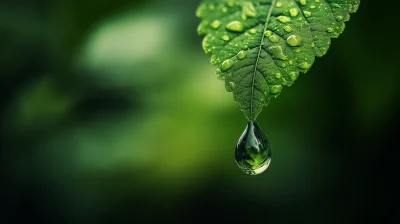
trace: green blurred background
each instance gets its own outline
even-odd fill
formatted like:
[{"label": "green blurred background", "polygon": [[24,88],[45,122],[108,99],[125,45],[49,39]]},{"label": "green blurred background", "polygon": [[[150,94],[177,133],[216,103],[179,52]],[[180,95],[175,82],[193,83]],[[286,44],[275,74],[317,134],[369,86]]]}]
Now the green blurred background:
[{"label": "green blurred background", "polygon": [[400,48],[396,31],[397,6],[364,0],[339,39],[334,39],[327,55],[318,59],[308,74],[302,74],[294,86],[284,89],[281,95],[263,110],[257,121],[270,140],[273,152],[272,163],[266,172],[258,176],[248,176],[240,172],[234,161],[233,149],[247,122],[230,94],[225,91],[223,82],[216,79],[215,71],[201,47],[201,39],[196,32],[198,20],[194,15],[200,1],[178,0],[103,0],[69,1],[47,0],[7,0],[0,3],[0,28],[1,142],[2,190],[0,202],[2,223],[140,223],[146,222],[205,223],[251,223],[364,223],[371,220],[380,223],[398,223],[400,208],[395,203],[398,188],[398,140],[397,129],[399,72],[398,65]]}]

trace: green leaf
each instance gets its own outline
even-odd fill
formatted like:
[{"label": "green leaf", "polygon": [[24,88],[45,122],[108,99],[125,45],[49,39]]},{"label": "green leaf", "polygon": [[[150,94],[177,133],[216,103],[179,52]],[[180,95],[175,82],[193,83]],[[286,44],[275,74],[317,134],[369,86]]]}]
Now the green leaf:
[{"label": "green leaf", "polygon": [[360,0],[235,0],[205,0],[197,10],[197,15],[202,21],[198,28],[198,33],[205,36],[203,40],[203,47],[205,52],[212,55],[211,63],[217,66],[217,77],[224,80],[227,91],[233,92],[234,100],[238,102],[247,119],[254,121],[263,108],[268,104],[271,98],[276,98],[280,93],[283,86],[291,86],[301,73],[306,73],[312,65],[316,56],[323,56],[327,51],[331,43],[331,38],[337,38],[343,31],[345,26],[344,22],[348,21],[350,17],[349,13],[357,12]]}]

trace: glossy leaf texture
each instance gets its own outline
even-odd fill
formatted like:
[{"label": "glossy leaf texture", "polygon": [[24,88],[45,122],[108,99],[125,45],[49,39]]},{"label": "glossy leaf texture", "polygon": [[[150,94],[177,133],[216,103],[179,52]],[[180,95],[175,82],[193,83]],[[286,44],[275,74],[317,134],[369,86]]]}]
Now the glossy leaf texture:
[{"label": "glossy leaf texture", "polygon": [[203,48],[206,53],[211,55],[211,63],[217,67],[217,77],[225,81],[226,90],[233,93],[234,100],[238,103],[245,116],[249,120],[255,120],[264,106],[268,105],[271,99],[278,97],[284,86],[291,86],[301,73],[306,73],[312,66],[316,57],[320,57],[327,53],[331,43],[331,38],[337,38],[343,31],[346,23],[350,18],[350,13],[356,13],[361,0],[226,0],[205,0],[198,8],[197,15],[201,20],[198,30],[199,35],[205,35],[203,42]]}]

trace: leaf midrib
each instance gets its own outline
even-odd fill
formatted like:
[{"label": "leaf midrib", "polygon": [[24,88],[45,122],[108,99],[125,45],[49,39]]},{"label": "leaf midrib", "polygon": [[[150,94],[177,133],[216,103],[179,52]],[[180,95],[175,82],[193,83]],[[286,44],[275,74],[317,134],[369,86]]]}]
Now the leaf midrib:
[{"label": "leaf midrib", "polygon": [[268,27],[270,19],[276,0],[272,0],[270,9],[269,10],[266,20],[260,44],[259,49],[257,56],[253,74],[252,81],[251,96],[250,115],[250,120],[254,121],[255,119],[255,117],[253,117],[253,108],[254,94],[255,78],[257,70],[257,68],[261,53],[265,36],[265,33]]}]

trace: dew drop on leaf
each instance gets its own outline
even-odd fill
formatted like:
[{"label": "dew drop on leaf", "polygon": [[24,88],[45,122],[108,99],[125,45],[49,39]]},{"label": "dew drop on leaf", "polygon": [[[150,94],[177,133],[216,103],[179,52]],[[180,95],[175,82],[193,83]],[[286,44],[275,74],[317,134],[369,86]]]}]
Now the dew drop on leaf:
[{"label": "dew drop on leaf", "polygon": [[245,58],[246,58],[247,54],[247,52],[242,50],[243,51],[239,51],[237,55],[236,54],[237,59],[242,60]]},{"label": "dew drop on leaf", "polygon": [[295,35],[292,35],[288,37],[286,41],[288,45],[294,47],[299,46],[301,42],[301,38],[299,36]]},{"label": "dew drop on leaf", "polygon": [[269,37],[269,40],[273,43],[275,43],[279,41],[279,37],[277,35],[273,35]]},{"label": "dew drop on leaf", "polygon": [[231,38],[227,35],[224,35],[220,38],[225,41],[229,41],[230,39]]},{"label": "dew drop on leaf", "polygon": [[264,34],[266,37],[270,37],[272,35],[272,31],[268,30],[266,30]]},{"label": "dew drop on leaf", "polygon": [[293,81],[295,81],[297,78],[298,74],[295,72],[291,72],[289,75],[290,79]]},{"label": "dew drop on leaf", "polygon": [[216,20],[214,21],[209,25],[214,29],[216,29],[220,27],[221,23],[219,20]]},{"label": "dew drop on leaf", "polygon": [[292,10],[291,8],[289,12],[291,17],[296,17],[297,16],[299,12],[297,8],[292,8]]},{"label": "dew drop on leaf", "polygon": [[235,89],[236,85],[234,82],[229,82],[229,84],[232,90]]},{"label": "dew drop on leaf", "polygon": [[308,18],[309,17],[311,17],[312,13],[309,11],[304,11],[303,14],[304,12],[304,16]]},{"label": "dew drop on leaf", "polygon": [[224,71],[225,71],[232,67],[233,63],[233,61],[229,59],[225,60],[221,65],[221,70]]},{"label": "dew drop on leaf", "polygon": [[243,32],[244,28],[243,24],[239,21],[233,21],[231,22],[226,25],[226,29],[230,31],[239,32]]},{"label": "dew drop on leaf", "polygon": [[235,159],[241,171],[247,174],[252,175],[256,175],[261,173],[265,171],[268,167],[271,161],[271,150],[269,142],[265,135],[254,121],[249,121],[246,128],[241,137],[240,137],[235,150]]},{"label": "dew drop on leaf", "polygon": [[283,23],[286,23],[291,21],[290,17],[284,16],[279,16],[278,15],[277,20]]},{"label": "dew drop on leaf", "polygon": [[284,30],[289,33],[293,31],[293,28],[290,26],[286,26],[285,25]]}]

